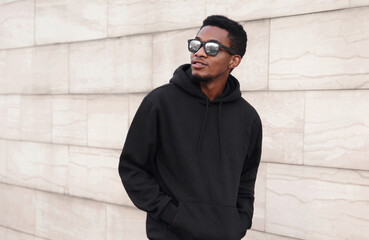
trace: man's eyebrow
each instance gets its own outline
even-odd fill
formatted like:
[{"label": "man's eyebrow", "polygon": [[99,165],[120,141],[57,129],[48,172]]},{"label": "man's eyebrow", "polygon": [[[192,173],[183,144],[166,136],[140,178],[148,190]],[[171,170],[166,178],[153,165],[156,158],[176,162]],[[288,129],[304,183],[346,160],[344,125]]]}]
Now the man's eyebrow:
[{"label": "man's eyebrow", "polygon": [[[221,43],[217,40],[215,39],[214,39],[210,39],[206,41]],[[201,38],[197,36],[194,38],[201,41]]]}]

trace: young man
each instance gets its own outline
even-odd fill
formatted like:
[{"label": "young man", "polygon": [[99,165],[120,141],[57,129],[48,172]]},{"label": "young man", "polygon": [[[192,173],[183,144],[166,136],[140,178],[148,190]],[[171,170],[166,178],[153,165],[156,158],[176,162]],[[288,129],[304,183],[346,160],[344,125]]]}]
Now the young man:
[{"label": "young man", "polygon": [[262,129],[260,118],[254,108],[242,98],[238,81],[229,73],[239,65],[246,48],[247,36],[241,25],[223,16],[211,16],[205,19],[195,39],[188,40],[188,48],[191,53],[191,63],[180,66],[175,72],[170,82],[151,91],[143,100],[132,122],[120,157],[119,172],[124,186],[133,203],[140,209],[147,212],[146,227],[147,237],[152,240],[240,240],[251,226],[253,213],[254,191],[256,177],[261,155]]}]

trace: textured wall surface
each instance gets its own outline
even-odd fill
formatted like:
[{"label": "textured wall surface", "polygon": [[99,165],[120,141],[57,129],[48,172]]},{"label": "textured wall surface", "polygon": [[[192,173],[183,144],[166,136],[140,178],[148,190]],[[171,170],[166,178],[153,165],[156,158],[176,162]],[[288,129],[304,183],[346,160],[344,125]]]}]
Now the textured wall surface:
[{"label": "textured wall surface", "polygon": [[264,127],[263,157],[257,180],[254,225],[243,240],[368,240],[369,230],[369,0],[229,0],[163,0],[159,1],[117,0],[1,0],[0,5],[0,239],[5,240],[87,240],[145,240],[145,213],[134,207],[121,184],[117,169],[120,153],[131,121],[141,100],[150,90],[167,82],[178,65],[189,62],[186,40],[194,36],[205,17],[212,14],[223,14],[242,23],[249,36],[248,48],[242,63],[233,73],[239,79],[244,98],[255,106],[262,118]]}]

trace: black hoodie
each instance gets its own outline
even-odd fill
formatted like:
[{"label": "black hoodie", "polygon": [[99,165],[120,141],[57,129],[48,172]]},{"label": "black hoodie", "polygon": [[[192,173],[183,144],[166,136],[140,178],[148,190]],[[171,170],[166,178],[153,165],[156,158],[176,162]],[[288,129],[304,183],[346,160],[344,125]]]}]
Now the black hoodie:
[{"label": "black hoodie", "polygon": [[230,74],[223,93],[212,101],[202,92],[198,83],[194,83],[190,81],[191,69],[187,63],[177,69],[169,83],[152,90],[142,101],[131,124],[120,158],[119,173],[127,193],[132,201],[138,208],[147,212],[146,231],[149,239],[162,240],[240,240],[251,226],[253,213],[254,187],[261,154],[262,128],[260,119],[254,108],[242,98],[237,79]]}]

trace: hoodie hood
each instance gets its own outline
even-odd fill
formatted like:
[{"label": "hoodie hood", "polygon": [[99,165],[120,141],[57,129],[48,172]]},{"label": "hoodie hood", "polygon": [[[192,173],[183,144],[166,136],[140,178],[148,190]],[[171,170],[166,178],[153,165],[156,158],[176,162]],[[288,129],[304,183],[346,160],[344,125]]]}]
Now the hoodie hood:
[{"label": "hoodie hood", "polygon": [[220,163],[223,167],[222,144],[223,146],[222,137],[222,124],[221,120],[222,118],[221,114],[222,104],[225,103],[235,101],[241,98],[241,94],[240,87],[239,83],[237,79],[230,74],[228,78],[223,93],[211,101],[202,91],[199,83],[195,83],[191,81],[191,75],[192,73],[190,64],[184,64],[176,69],[170,82],[174,84],[188,94],[198,99],[200,104],[204,104],[206,106],[204,110],[204,115],[201,128],[198,139],[197,148],[198,153],[201,148],[202,139],[204,134],[207,123],[207,117],[209,108],[209,104],[218,104],[219,108],[218,124],[219,138],[219,145]]},{"label": "hoodie hood", "polygon": [[237,79],[231,75],[229,75],[225,88],[222,94],[218,96],[211,102],[208,98],[201,90],[199,83],[192,83],[191,78],[192,73],[190,64],[184,64],[176,69],[170,82],[176,85],[189,94],[195,97],[199,98],[200,102],[206,103],[207,98],[209,102],[216,103],[225,102],[229,102],[237,100],[241,97],[240,85]]}]

